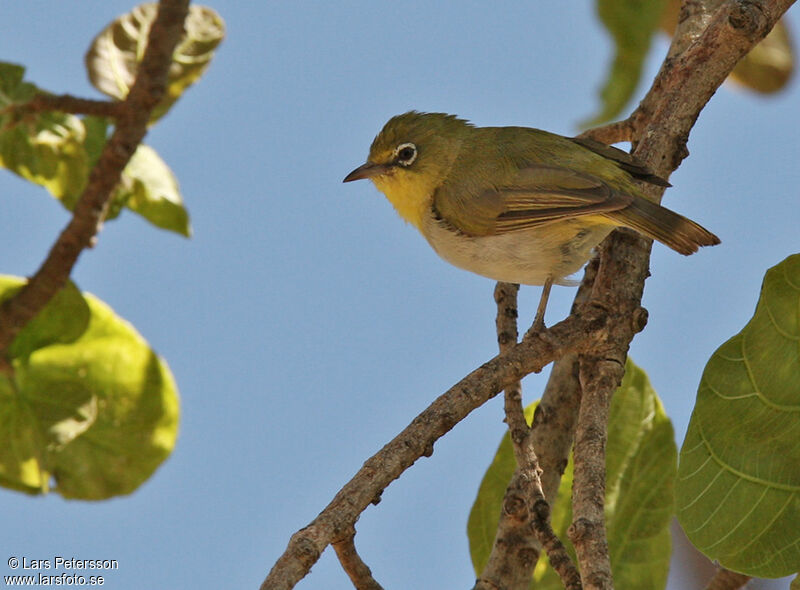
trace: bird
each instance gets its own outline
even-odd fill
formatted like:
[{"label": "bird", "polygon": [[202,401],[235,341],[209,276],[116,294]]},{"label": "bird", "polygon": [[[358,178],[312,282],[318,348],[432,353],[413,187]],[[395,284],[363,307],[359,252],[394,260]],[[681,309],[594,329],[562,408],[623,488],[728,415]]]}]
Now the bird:
[{"label": "bird", "polygon": [[452,114],[411,111],[390,118],[372,142],[366,162],[349,173],[342,182],[369,179],[385,196],[403,219],[415,226],[441,258],[455,266],[497,281],[527,285],[544,286],[532,330],[543,329],[546,305],[553,284],[576,284],[568,278],[587,262],[597,245],[615,228],[628,227],[687,256],[702,247],[721,243],[718,237],[699,224],[646,198],[636,181],[667,187],[671,185],[623,150],[584,137],[570,138],[534,128],[517,126],[479,127]]}]

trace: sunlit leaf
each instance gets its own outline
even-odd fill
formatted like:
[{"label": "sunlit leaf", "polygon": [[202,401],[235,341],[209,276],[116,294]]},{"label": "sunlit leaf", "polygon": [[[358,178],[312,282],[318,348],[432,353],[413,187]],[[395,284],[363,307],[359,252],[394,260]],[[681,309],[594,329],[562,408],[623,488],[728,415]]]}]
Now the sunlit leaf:
[{"label": "sunlit leaf", "polygon": [[[157,4],[146,3],[135,7],[132,11],[116,19],[95,38],[85,58],[89,78],[96,88],[111,97],[120,100],[126,97],[135,79],[139,64],[143,57],[150,28],[157,14]],[[150,121],[155,121],[165,114],[186,89],[200,78],[213,57],[214,51],[226,34],[223,19],[211,8],[191,4],[185,26],[185,32],[173,55],[173,62],[169,72],[166,96],[153,113]]]},{"label": "sunlit leaf", "polygon": [[[83,190],[88,177],[89,163],[84,144],[86,133],[82,120],[74,115],[55,112],[28,114],[23,117],[8,112],[0,115],[0,165],[28,180],[44,187],[57,198],[66,203],[75,202]],[[0,63],[0,110],[9,106],[27,103],[39,91],[34,85],[22,81],[25,68],[7,63]]]},{"label": "sunlit leaf", "polygon": [[[27,356],[12,359],[13,374],[0,376],[0,485],[18,490],[43,493],[50,488],[67,498],[100,499],[132,492],[147,479],[171,452],[177,435],[178,407],[177,389],[167,366],[128,323],[116,316],[109,307],[91,295],[83,294],[90,313],[89,322],[79,337],[68,343],[61,339],[37,348]],[[19,288],[23,280],[2,277],[0,296]]]},{"label": "sunlit leaf", "polygon": [[[88,324],[90,314],[88,306],[83,296],[76,286],[71,281],[52,298],[40,313],[23,327],[14,340],[8,351],[8,357],[13,358],[26,357],[38,348],[56,343],[68,343],[77,339],[85,330]],[[22,288],[15,277],[0,276],[0,302],[12,296]]]},{"label": "sunlit leaf", "polygon": [[[44,187],[59,200],[68,210],[72,210],[86,187],[90,167],[96,163],[106,143],[109,123],[104,117],[87,116],[83,119],[54,112],[16,117],[10,113],[0,116],[0,164],[23,177]],[[188,213],[183,205],[177,181],[170,169],[152,148],[140,145],[125,169],[109,205],[106,220],[116,218],[124,207],[128,207],[156,226],[189,237],[191,233]],[[38,91],[34,86],[22,81],[24,69],[16,65],[0,63],[0,107],[27,103]]]},{"label": "sunlit leaf", "polygon": [[177,181],[170,169],[153,149],[143,144],[138,149],[123,172],[120,184],[116,190],[114,198],[158,227],[176,232],[187,237],[191,236],[191,230],[188,213],[183,204]]},{"label": "sunlit leaf", "polygon": [[[616,588],[662,590],[665,586],[671,550],[669,524],[673,509],[673,486],[676,470],[676,448],[672,426],[644,372],[629,361],[623,383],[614,395],[610,410],[607,460],[606,512],[608,539]],[[468,522],[468,534],[473,565],[478,573],[483,570],[490,553],[505,491],[516,465],[510,440],[506,434],[482,482]],[[553,507],[551,521],[554,530],[574,556],[574,552],[566,536],[572,517],[570,497],[573,465],[571,457],[560,484],[557,501]],[[534,572],[537,589],[560,589],[564,586],[543,555]],[[525,412],[531,417],[535,406],[531,406]]]},{"label": "sunlit leaf", "polygon": [[85,116],[83,120],[86,131],[86,137],[84,144],[89,161],[89,166],[94,166],[99,158],[106,143],[110,124],[108,118],[97,116]]},{"label": "sunlit leaf", "polygon": [[754,316],[741,331],[721,346],[708,361],[698,389],[697,399],[681,454],[677,492],[678,517],[689,539],[702,552],[728,569],[758,577],[781,577],[800,570],[800,434],[800,255],[793,255],[767,271]]},{"label": "sunlit leaf", "polygon": [[599,17],[613,39],[615,50],[615,54],[605,83],[600,94],[602,103],[600,111],[589,120],[583,123],[584,127],[597,125],[617,117],[631,100],[641,77],[644,61],[649,50],[653,34],[657,28],[662,14],[665,0],[597,0],[597,9]]},{"label": "sunlit leaf", "polygon": [[33,494],[46,492],[48,488],[49,473],[44,468],[46,442],[39,429],[37,421],[31,410],[14,389],[14,382],[0,376],[0,486]]}]

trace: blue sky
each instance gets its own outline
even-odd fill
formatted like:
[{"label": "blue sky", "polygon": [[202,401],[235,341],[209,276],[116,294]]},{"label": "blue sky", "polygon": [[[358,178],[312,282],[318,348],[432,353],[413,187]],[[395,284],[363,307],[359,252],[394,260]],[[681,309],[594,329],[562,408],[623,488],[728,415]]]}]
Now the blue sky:
[{"label": "blue sky", "polygon": [[[362,464],[434,398],[476,366],[495,355],[493,282],[446,265],[369,183],[341,184],[344,175],[364,160],[371,140],[388,117],[410,109],[453,112],[480,125],[529,125],[568,135],[594,110],[612,48],[588,3],[472,2],[220,2],[213,4],[227,22],[228,35],[206,75],[146,137],[177,174],[195,231],[191,241],[153,228],[129,212],[105,226],[96,248],[82,255],[73,278],[129,320],[170,364],[182,394],[182,428],[174,455],[134,495],[98,503],[66,502],[56,495],[36,499],[0,489],[1,557],[118,559],[121,569],[107,574],[107,588],[257,587],[295,530],[308,523]],[[631,357],[648,372],[682,441],[704,363],[717,346],[740,329],[752,314],[764,271],[798,249],[800,90],[795,82],[786,93],[766,100],[726,85],[715,95],[690,136],[690,156],[673,176],[664,203],[716,232],[723,244],[686,258],[656,244],[644,299],[651,321],[631,346]],[[357,524],[359,551],[385,587],[467,588],[473,581],[465,531],[467,515],[483,473],[504,430],[501,400],[496,399],[470,416],[383,494],[381,505],[368,509]],[[133,5],[118,0],[63,2],[29,0],[1,6],[0,60],[25,64],[29,80],[51,91],[98,97],[86,80],[82,56],[97,31]],[[0,273],[26,276],[34,271],[69,217],[46,191],[0,172]],[[350,588],[331,550],[297,588]],[[555,287],[548,310],[549,324],[566,316],[575,289]],[[532,319],[540,289],[528,287],[521,292],[521,317]],[[525,402],[537,399],[547,375],[525,379]],[[663,38],[655,44],[645,78],[650,81],[667,47]],[[796,10],[790,17],[794,31],[800,31]]]}]

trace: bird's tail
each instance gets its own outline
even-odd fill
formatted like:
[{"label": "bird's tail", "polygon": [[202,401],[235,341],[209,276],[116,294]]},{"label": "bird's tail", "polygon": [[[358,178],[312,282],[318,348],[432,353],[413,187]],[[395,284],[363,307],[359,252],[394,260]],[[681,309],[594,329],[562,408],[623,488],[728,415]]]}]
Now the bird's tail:
[{"label": "bird's tail", "polygon": [[681,254],[688,255],[697,251],[700,246],[707,246],[719,244],[721,240],[715,235],[693,221],[662,206],[637,196],[630,205],[622,209],[615,211],[609,215],[621,224],[637,231],[668,246]]}]

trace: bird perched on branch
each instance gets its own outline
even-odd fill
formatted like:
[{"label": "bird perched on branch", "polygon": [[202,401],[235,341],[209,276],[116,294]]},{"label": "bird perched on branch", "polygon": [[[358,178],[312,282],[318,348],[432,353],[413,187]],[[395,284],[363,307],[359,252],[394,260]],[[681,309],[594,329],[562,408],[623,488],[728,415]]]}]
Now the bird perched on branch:
[{"label": "bird perched on branch", "polygon": [[410,112],[391,118],[373,141],[366,163],[346,175],[344,182],[369,178],[393,205],[401,217],[415,226],[440,256],[456,266],[498,281],[544,286],[533,328],[543,328],[544,314],[551,284],[571,284],[567,277],[581,268],[590,257],[593,249],[616,227],[628,227],[687,256],[701,246],[719,244],[719,238],[693,221],[647,199],[635,183],[635,179],[663,186],[671,186],[624,151],[592,140],[566,137],[526,127],[477,127],[451,114]]}]

